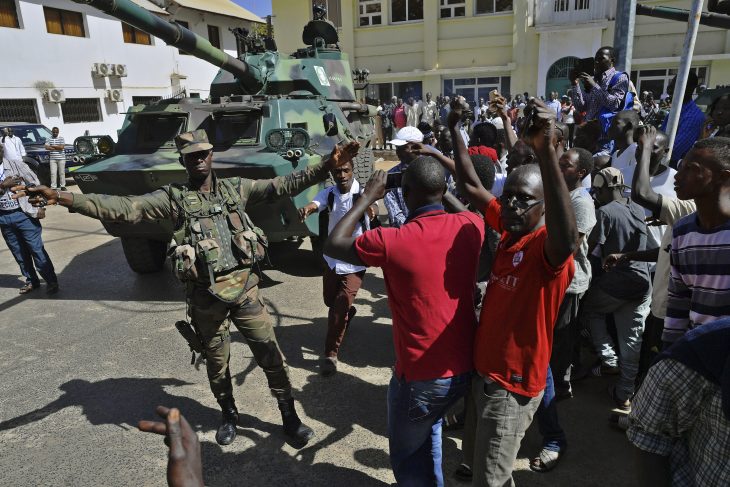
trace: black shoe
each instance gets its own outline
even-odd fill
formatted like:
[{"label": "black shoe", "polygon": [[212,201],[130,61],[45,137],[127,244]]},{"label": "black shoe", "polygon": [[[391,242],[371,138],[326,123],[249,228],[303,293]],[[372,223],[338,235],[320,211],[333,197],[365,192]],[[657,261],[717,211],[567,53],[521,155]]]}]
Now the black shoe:
[{"label": "black shoe", "polygon": [[301,448],[310,440],[314,437],[314,433],[312,429],[302,423],[296,412],[293,398],[287,400],[278,402],[278,406],[281,412],[283,424],[284,433],[294,442],[293,446]]},{"label": "black shoe", "polygon": [[57,294],[59,291],[59,287],[58,282],[54,282],[52,283],[48,283],[47,286],[46,293],[50,295]]},{"label": "black shoe", "polygon": [[320,362],[320,372],[322,376],[327,377],[334,375],[337,371],[337,357],[323,357]]},{"label": "black shoe", "polygon": [[470,467],[464,464],[461,464],[454,473],[453,476],[455,479],[461,482],[470,483],[472,480],[473,475]]},{"label": "black shoe", "polygon": [[67,187],[63,186],[59,188],[61,189],[59,190],[63,191],[67,191]]},{"label": "black shoe", "polygon": [[221,445],[228,445],[233,442],[237,434],[238,411],[237,410],[233,398],[229,397],[218,401],[222,409],[222,422],[216,433],[216,442]]}]

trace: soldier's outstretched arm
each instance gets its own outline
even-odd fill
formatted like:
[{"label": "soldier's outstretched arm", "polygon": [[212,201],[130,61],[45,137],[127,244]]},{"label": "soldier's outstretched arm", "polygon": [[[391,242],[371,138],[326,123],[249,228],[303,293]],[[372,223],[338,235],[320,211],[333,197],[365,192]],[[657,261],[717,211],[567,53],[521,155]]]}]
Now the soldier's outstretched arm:
[{"label": "soldier's outstretched arm", "polygon": [[153,192],[138,196],[118,196],[99,194],[77,194],[66,191],[59,191],[43,186],[26,187],[22,186],[17,186],[11,189],[15,192],[14,199],[27,195],[30,203],[36,206],[52,205],[56,204],[64,206],[77,213],[100,220],[135,223],[146,220],[172,219],[173,206],[170,197],[166,191],[161,189]]},{"label": "soldier's outstretched arm", "polygon": [[271,179],[255,180],[242,179],[240,189],[242,198],[248,206],[272,201],[276,198],[287,195],[296,195],[308,187],[325,180],[330,171],[353,160],[359,149],[359,144],[355,142],[350,142],[344,146],[335,146],[329,156],[320,164],[283,176],[279,176]]}]

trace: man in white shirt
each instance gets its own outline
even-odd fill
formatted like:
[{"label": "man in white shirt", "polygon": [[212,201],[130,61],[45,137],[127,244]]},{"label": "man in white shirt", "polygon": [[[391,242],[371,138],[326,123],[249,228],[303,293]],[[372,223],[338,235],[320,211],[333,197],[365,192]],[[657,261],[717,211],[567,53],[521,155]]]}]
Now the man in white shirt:
[{"label": "man in white shirt", "polygon": [[[634,131],[639,127],[640,121],[638,113],[632,110],[625,110],[616,114],[612,121],[608,134],[609,138],[614,141],[614,151],[611,156],[610,166],[618,169],[622,171],[626,168],[636,166],[636,153],[637,145],[634,141]],[[625,179],[626,182],[632,179]]]},{"label": "man in white shirt", "polygon": [[20,163],[26,155],[26,152],[23,144],[20,138],[14,135],[12,128],[6,128],[5,133],[0,141],[3,147],[3,159],[15,163]]},{"label": "man in white shirt", "polygon": [[[321,362],[320,372],[324,376],[332,376],[337,370],[338,352],[349,324],[356,312],[353,303],[356,295],[362,283],[366,267],[351,264],[323,255],[326,263],[323,274],[323,297],[325,304],[329,309],[328,318],[328,328],[325,344],[325,352]],[[331,174],[336,184],[320,191],[310,203],[298,210],[302,221],[315,212],[328,211],[328,234],[353,206],[355,201],[360,195],[360,186],[354,175],[352,161],[333,170]],[[370,228],[370,218],[375,215],[372,206],[356,226],[352,236],[357,237]],[[319,238],[326,238],[323,234]]]},{"label": "man in white shirt", "polygon": [[412,97],[410,97],[405,107],[405,109],[407,120],[406,125],[408,126],[417,127],[420,120],[423,112],[422,103],[416,100]]},{"label": "man in white shirt", "polygon": [[436,102],[432,100],[432,95],[430,92],[426,94],[426,99],[422,107],[422,112],[421,121],[428,123],[433,128],[435,121],[438,116],[438,108]]}]

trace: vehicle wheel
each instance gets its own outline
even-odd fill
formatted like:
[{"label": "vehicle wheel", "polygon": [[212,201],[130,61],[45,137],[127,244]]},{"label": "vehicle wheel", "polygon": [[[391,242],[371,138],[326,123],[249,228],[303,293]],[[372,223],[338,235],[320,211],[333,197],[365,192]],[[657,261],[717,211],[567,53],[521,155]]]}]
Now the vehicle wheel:
[{"label": "vehicle wheel", "polygon": [[367,182],[374,171],[374,156],[371,148],[362,148],[358,154],[354,161],[354,168],[355,176],[360,184],[364,187]]},{"label": "vehicle wheel", "polygon": [[41,185],[50,186],[50,177],[49,166],[41,163],[34,159],[26,156],[23,160],[28,166],[36,175]]},{"label": "vehicle wheel", "polygon": [[128,264],[133,271],[141,274],[156,272],[160,271],[163,267],[166,257],[167,244],[162,241],[152,240],[141,238],[122,237],[121,240],[124,254]]}]

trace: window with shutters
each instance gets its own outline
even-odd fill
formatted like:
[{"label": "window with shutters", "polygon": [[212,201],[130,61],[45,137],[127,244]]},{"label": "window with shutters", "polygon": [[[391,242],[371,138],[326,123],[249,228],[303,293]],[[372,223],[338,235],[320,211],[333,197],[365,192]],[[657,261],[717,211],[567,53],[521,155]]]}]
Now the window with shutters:
[{"label": "window with shutters", "polygon": [[94,122],[102,121],[100,105],[98,98],[67,98],[65,102],[60,104],[64,123],[71,123]]},{"label": "window with shutters", "polygon": [[130,43],[147,45],[151,45],[152,43],[150,34],[147,33],[133,27],[126,23],[122,23],[123,33],[123,38],[125,43]]},{"label": "window with shutters", "polygon": [[0,27],[20,28],[18,13],[17,12],[17,6],[15,0],[0,0]]},{"label": "window with shutters", "polygon": [[213,47],[220,49],[221,44],[220,43],[220,35],[218,26],[209,25],[207,27],[208,33],[208,37],[209,41]]},{"label": "window with shutters", "polygon": [[80,37],[86,37],[84,26],[82,13],[43,6],[47,31],[48,33]]},{"label": "window with shutters", "polygon": [[35,99],[0,99],[0,120],[7,122],[20,122],[39,123],[38,111],[37,110],[37,103]]}]

